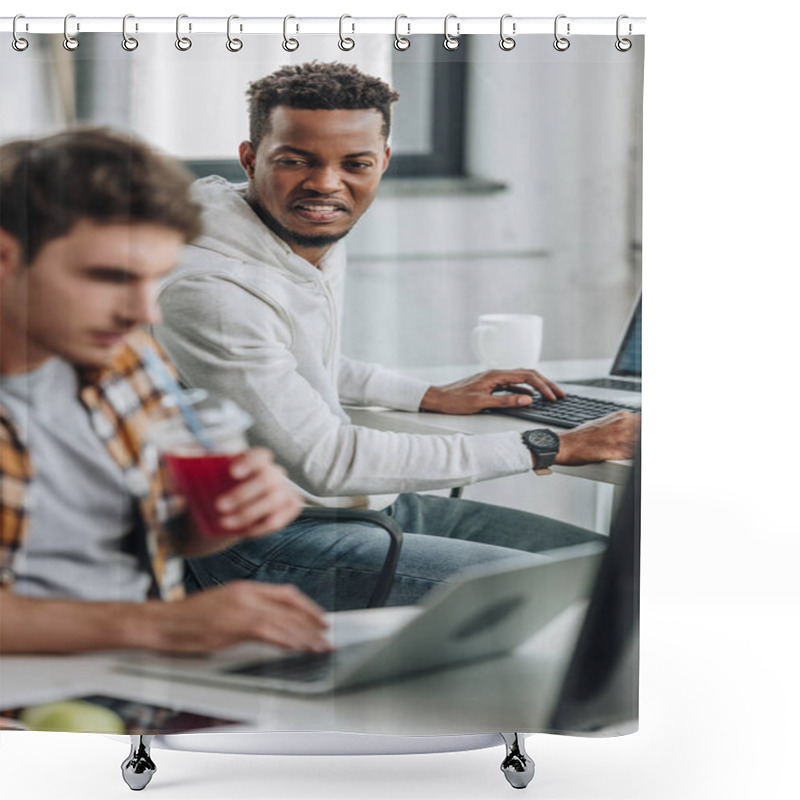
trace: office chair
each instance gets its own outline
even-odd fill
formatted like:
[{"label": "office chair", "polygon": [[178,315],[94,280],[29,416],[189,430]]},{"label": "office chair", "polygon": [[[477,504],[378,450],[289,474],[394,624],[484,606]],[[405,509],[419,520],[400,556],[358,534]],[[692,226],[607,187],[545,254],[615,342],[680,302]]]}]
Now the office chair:
[{"label": "office chair", "polygon": [[384,606],[391,589],[402,545],[403,535],[402,529],[394,519],[386,514],[378,511],[361,509],[339,508],[306,508],[299,517],[300,520],[306,519],[336,521],[361,521],[376,525],[384,529],[390,537],[389,545],[385,559],[375,587],[367,604],[367,608],[375,608]]}]

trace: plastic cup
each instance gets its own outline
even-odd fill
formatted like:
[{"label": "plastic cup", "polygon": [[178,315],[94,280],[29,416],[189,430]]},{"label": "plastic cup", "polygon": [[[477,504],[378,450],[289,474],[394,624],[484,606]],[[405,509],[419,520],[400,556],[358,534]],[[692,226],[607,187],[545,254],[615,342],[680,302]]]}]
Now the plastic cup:
[{"label": "plastic cup", "polygon": [[[252,425],[253,419],[231,400],[211,396],[203,390],[192,390],[183,394],[181,403],[177,403],[174,398],[168,398],[164,403],[183,410],[169,419],[158,422],[151,426],[148,437],[158,450],[170,473],[175,491],[184,498],[201,534],[208,537],[235,536],[237,531],[222,526],[215,505],[218,498],[236,485],[238,481],[230,475],[231,462],[248,448],[245,432]],[[192,414],[192,424],[187,424],[187,414]]]}]

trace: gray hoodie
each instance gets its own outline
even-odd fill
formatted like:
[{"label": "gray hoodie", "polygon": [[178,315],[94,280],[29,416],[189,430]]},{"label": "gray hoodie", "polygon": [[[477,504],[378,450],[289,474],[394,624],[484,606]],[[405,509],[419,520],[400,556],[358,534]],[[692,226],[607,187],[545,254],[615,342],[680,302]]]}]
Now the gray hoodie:
[{"label": "gray hoodie", "polygon": [[164,321],[154,332],[186,382],[232,398],[253,416],[252,442],[269,447],[310,502],[323,505],[385,507],[397,492],[444,488],[531,470],[530,456],[516,432],[472,436],[408,434],[380,431],[352,425],[342,405],[382,406],[416,412],[429,384],[394,373],[379,366],[349,359],[339,353],[340,310],[344,283],[345,254],[342,242],[333,246],[318,269],[297,255],[265,226],[244,199],[246,184],[233,185],[216,176],[196,182],[193,196],[204,207],[204,234],[185,250],[181,263],[162,285],[159,299]]}]

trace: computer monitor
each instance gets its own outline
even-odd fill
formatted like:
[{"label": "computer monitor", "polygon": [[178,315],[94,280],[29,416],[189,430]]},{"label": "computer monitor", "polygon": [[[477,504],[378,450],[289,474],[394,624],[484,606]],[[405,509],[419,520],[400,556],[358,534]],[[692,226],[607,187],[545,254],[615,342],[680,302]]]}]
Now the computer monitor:
[{"label": "computer monitor", "polygon": [[641,476],[639,451],[611,528],[609,545],[600,568],[590,602],[551,720],[550,730],[591,733],[622,726],[622,732],[634,732],[638,727],[639,648],[639,602],[640,494]]}]

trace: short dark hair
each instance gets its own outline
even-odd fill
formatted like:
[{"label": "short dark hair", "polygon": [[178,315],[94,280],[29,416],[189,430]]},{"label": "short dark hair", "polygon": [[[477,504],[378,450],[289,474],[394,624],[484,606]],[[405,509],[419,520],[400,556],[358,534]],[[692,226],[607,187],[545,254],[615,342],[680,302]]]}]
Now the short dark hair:
[{"label": "short dark hair", "polygon": [[30,263],[48,241],[65,235],[80,221],[85,219],[99,223],[156,223],[180,232],[188,243],[201,232],[200,207],[190,200],[189,193],[192,178],[177,162],[129,136],[103,128],[84,128],[66,131],[42,138],[13,141],[0,146],[0,227],[21,241],[24,262]]},{"label": "short dark hair", "polygon": [[356,66],[338,62],[325,63],[315,61],[297,65],[286,65],[267,76],[250,83],[247,93],[249,105],[250,141],[255,150],[270,129],[270,115],[273,108],[281,105],[297,109],[320,110],[346,110],[376,109],[383,117],[382,135],[388,139],[391,123],[391,105],[400,98],[398,93],[382,80],[362,73]]}]

